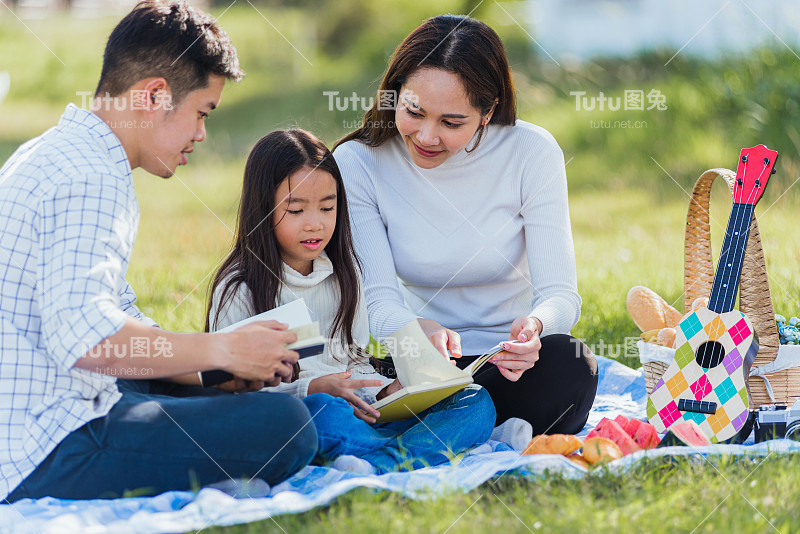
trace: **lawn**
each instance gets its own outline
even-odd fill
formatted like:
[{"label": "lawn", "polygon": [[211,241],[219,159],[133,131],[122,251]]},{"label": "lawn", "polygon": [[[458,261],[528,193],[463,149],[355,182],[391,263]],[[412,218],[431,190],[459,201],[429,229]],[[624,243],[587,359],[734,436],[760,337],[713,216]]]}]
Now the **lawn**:
[{"label": "lawn", "polygon": [[213,527],[203,531],[209,533],[304,533],[333,532],[366,534],[399,531],[413,533],[538,532],[593,533],[616,532],[715,532],[760,533],[777,531],[784,534],[797,531],[800,514],[795,503],[800,493],[797,487],[797,471],[800,466],[800,457],[759,459],[721,459],[711,462],[680,460],[640,464],[629,472],[618,474],[600,472],[579,480],[568,480],[556,474],[534,482],[514,479],[508,475],[466,493],[458,493],[432,501],[413,501],[391,494],[361,489],[348,493],[323,509],[299,515],[289,515],[241,526],[225,528]]},{"label": "lawn", "polygon": [[[600,353],[639,368],[638,357],[625,341],[639,333],[625,310],[625,294],[634,285],[648,285],[680,308],[682,304],[683,232],[690,186],[706,168],[735,166],[740,148],[762,143],[782,152],[777,171],[758,210],[775,310],[787,316],[800,315],[800,246],[797,234],[797,187],[793,187],[800,173],[799,96],[800,61],[778,45],[740,57],[708,62],[681,55],[664,67],[673,51],[656,51],[625,59],[604,58],[558,68],[539,55],[523,31],[493,4],[486,2],[475,14],[490,23],[505,40],[514,69],[521,117],[550,129],[564,150],[570,187],[570,208],[583,306],[581,319],[573,332]],[[464,2],[410,2],[390,17],[383,16],[378,2],[327,3],[322,8],[259,6],[268,23],[246,4],[226,11],[220,21],[238,47],[248,78],[226,89],[221,107],[208,122],[208,141],[199,146],[190,163],[169,181],[134,172],[142,217],[128,279],[138,294],[140,307],[169,330],[196,331],[203,327],[209,279],[230,246],[245,157],[252,143],[269,130],[297,125],[315,131],[327,142],[334,142],[361,113],[357,110],[331,111],[324,91],[371,96],[392,47],[423,18],[443,12],[463,12]],[[533,482],[506,476],[467,493],[429,501],[411,501],[390,493],[361,490],[348,493],[323,509],[243,526],[206,529],[210,532],[334,532],[613,531],[681,531],[790,532],[799,528],[800,458],[772,456],[764,460],[677,461],[643,464],[624,474],[598,472],[577,482],[554,476]],[[67,102],[80,100],[75,91],[93,91],[99,71],[103,42],[116,20],[112,17],[84,20],[57,18],[26,22],[58,57],[54,56],[14,18],[0,17],[0,69],[11,73],[12,90],[0,107],[0,164],[25,140],[54,124]],[[573,91],[620,96],[629,89],[663,93],[668,109],[621,112],[577,110]],[[717,255],[731,200],[723,184],[716,184],[712,204],[714,250]],[[272,24],[296,45],[296,53],[273,28]]]}]

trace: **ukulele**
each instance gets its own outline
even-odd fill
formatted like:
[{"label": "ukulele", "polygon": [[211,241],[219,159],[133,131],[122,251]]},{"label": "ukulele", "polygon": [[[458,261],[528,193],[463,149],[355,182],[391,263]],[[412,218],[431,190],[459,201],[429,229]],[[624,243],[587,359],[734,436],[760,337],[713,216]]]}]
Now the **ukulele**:
[{"label": "ukulele", "polygon": [[753,343],[754,331],[750,320],[742,313],[734,309],[744,255],[755,205],[760,200],[773,169],[778,153],[760,144],[752,148],[742,149],[733,189],[733,203],[708,305],[686,314],[676,329],[675,356],[662,378],[658,381],[649,397],[646,410],[648,419],[658,432],[664,432],[676,422],[694,420],[713,444],[735,437],[747,420],[749,403],[743,367],[744,360]]}]

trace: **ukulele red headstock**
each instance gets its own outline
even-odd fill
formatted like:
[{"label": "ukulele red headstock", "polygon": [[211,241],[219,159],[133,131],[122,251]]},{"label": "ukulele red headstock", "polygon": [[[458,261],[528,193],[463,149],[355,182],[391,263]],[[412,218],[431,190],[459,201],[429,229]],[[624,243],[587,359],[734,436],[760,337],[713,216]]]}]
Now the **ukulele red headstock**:
[{"label": "ukulele red headstock", "polygon": [[737,169],[733,192],[733,201],[737,203],[755,205],[760,199],[765,189],[770,176],[774,171],[773,169],[778,155],[777,151],[770,150],[763,145],[758,145],[754,147],[742,149]]}]

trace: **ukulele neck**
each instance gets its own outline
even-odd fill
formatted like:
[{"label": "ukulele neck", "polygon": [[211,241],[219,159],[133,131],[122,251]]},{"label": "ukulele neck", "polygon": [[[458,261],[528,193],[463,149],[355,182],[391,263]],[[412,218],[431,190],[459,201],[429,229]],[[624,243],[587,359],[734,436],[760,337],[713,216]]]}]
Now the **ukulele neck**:
[{"label": "ukulele neck", "polygon": [[744,257],[754,210],[754,204],[734,203],[729,219],[709,302],[709,309],[719,314],[734,310]]}]

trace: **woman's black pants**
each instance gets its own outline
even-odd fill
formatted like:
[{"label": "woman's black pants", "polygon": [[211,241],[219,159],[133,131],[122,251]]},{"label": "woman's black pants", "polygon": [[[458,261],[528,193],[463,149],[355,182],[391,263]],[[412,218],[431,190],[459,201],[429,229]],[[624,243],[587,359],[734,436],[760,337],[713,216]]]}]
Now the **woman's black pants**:
[{"label": "woman's black pants", "polygon": [[[595,397],[598,382],[597,365],[594,355],[580,340],[564,334],[555,334],[541,338],[542,346],[539,357],[533,368],[525,371],[517,382],[512,382],[505,378],[493,364],[487,363],[475,375],[475,382],[485,388],[493,399],[497,414],[497,425],[515,416],[531,423],[534,435],[562,433],[577,434],[584,426]],[[460,368],[466,367],[476,356],[464,356],[456,361]]]}]

